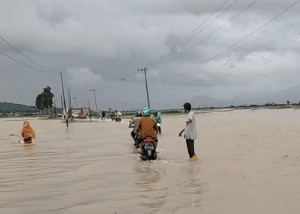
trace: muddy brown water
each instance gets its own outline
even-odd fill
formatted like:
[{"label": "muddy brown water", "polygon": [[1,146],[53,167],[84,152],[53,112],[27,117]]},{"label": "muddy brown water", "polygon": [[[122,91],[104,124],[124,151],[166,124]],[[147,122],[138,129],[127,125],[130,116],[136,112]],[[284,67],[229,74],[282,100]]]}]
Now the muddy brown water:
[{"label": "muddy brown water", "polygon": [[206,113],[196,115],[198,137],[195,147],[199,160],[195,162],[189,162],[184,140],[178,137],[178,133],[184,125],[185,116],[163,116],[162,133],[159,137],[158,152],[158,160],[150,162],[142,162],[133,146],[127,119],[117,123],[110,121],[80,122],[72,123],[68,129],[60,120],[48,120],[30,119],[31,124],[36,131],[37,138],[34,145],[24,145],[16,143],[17,137],[7,137],[11,133],[19,134],[23,119],[0,119],[0,214],[66,214],[101,213],[105,214],[162,213],[190,214],[194,213],[267,214],[300,213],[300,110],[286,109],[275,110],[242,110]]}]

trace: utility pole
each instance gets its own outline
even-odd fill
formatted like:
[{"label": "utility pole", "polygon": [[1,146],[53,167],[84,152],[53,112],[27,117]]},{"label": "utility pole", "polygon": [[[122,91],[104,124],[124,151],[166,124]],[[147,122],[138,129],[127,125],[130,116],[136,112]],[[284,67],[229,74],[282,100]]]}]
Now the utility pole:
[{"label": "utility pole", "polygon": [[72,101],[71,97],[71,93],[70,88],[67,89],[68,93],[68,97],[69,105],[69,109],[72,109],[72,103],[71,99]]},{"label": "utility pole", "polygon": [[95,104],[96,108],[96,112],[99,113],[98,110],[96,97],[95,93],[96,89],[90,89],[91,92],[92,90],[94,94]]},{"label": "utility pole", "polygon": [[73,97],[73,100],[74,98],[76,109],[77,107],[77,97]]},{"label": "utility pole", "polygon": [[63,115],[63,111],[64,107],[63,102],[63,97],[61,93],[61,108],[62,112],[61,110],[61,115]]},{"label": "utility pole", "polygon": [[[62,76],[62,72],[60,72],[61,79],[62,89],[62,93],[64,104],[64,108],[66,113],[66,104],[64,91],[63,80]],[[68,128],[68,115],[66,115],[66,125]]]},{"label": "utility pole", "polygon": [[56,118],[56,107],[55,98],[54,100],[54,114]]},{"label": "utility pole", "polygon": [[149,92],[148,91],[147,76],[147,74],[146,73],[148,69],[149,68],[146,67],[142,68],[138,69],[140,68],[136,69],[139,71],[143,71],[145,76],[145,82],[146,88],[147,98],[148,105],[149,109],[150,107]]}]

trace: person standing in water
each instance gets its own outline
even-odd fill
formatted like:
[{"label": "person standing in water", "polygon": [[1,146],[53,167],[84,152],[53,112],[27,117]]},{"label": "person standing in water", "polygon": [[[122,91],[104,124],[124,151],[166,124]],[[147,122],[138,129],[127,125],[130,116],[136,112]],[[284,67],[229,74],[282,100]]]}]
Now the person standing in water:
[{"label": "person standing in water", "polygon": [[24,121],[23,126],[21,132],[21,136],[23,137],[24,143],[32,143],[32,139],[35,138],[35,132],[31,126],[30,127],[29,121]]},{"label": "person standing in water", "polygon": [[191,105],[190,103],[186,103],[183,105],[185,113],[188,115],[186,122],[186,126],[179,134],[180,138],[181,137],[183,132],[184,132],[184,139],[186,139],[187,151],[188,149],[189,156],[191,161],[195,161],[197,160],[197,156],[194,151],[194,142],[196,138],[196,124],[194,114],[191,110]]},{"label": "person standing in water", "polygon": [[104,110],[103,110],[101,114],[101,120],[105,120],[106,114]]}]

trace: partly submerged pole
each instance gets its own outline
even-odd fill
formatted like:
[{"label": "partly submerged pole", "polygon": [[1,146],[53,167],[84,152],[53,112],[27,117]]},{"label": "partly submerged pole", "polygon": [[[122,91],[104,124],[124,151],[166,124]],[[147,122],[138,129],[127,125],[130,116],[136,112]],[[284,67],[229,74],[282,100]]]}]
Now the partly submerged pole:
[{"label": "partly submerged pole", "polygon": [[63,97],[61,93],[61,111],[62,109],[61,114],[63,115],[64,106],[63,103]]},{"label": "partly submerged pole", "polygon": [[54,114],[56,118],[56,103],[54,98]]},{"label": "partly submerged pole", "polygon": [[70,88],[67,89],[68,95],[69,109],[70,109],[74,108],[72,107],[71,94]]},{"label": "partly submerged pole", "polygon": [[[62,72],[60,72],[61,79],[62,89],[62,94],[63,96],[64,108],[66,114],[66,105],[65,96],[63,83]],[[66,125],[68,128],[68,115],[65,115],[66,119],[65,117],[66,121]]]}]

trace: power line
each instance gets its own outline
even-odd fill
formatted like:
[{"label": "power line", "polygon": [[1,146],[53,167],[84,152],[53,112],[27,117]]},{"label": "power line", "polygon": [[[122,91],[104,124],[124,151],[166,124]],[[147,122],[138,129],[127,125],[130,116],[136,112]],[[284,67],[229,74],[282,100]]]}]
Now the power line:
[{"label": "power line", "polygon": [[[252,44],[263,39],[265,39],[265,38],[283,31],[284,30],[289,28],[300,23],[300,21],[296,21],[298,22],[295,22],[278,30],[268,34],[264,35],[261,37],[254,40],[250,42],[239,46],[234,48],[234,49],[243,47],[248,46],[251,44]],[[212,74],[211,76],[217,75],[219,72],[217,71],[213,73]],[[291,42],[290,41],[286,43],[281,44],[283,45],[277,46],[279,47],[287,44]],[[271,50],[275,48],[268,48],[263,51],[266,51]],[[248,65],[244,67],[252,66],[251,65],[251,64]],[[294,41],[293,39],[292,43]]]},{"label": "power line", "polygon": [[55,72],[48,69],[44,67],[28,56],[21,51],[13,45],[0,35],[0,39],[1,39],[11,47],[26,58],[27,59],[36,65],[40,67],[44,70],[48,70],[50,72],[57,73],[59,72]]},{"label": "power line", "polygon": [[199,41],[192,44],[191,46],[181,53],[177,54],[177,55],[170,59],[168,60],[172,60],[180,56],[182,56],[186,54],[188,52],[196,47],[201,43],[207,40],[208,39],[218,31],[223,28],[223,27],[229,23],[234,19],[236,18],[244,12],[249,8],[255,3],[259,0],[255,0],[252,2],[244,8],[239,12],[233,16],[225,23],[209,34],[206,37]]},{"label": "power line", "polygon": [[[240,0],[237,0],[233,2],[226,8],[225,9],[225,10],[221,12],[223,13],[221,13],[213,20],[200,31],[201,32],[205,29],[211,24],[215,21],[222,15],[227,11],[235,4]],[[191,48],[187,48],[184,52],[188,51],[193,48],[195,47],[195,43],[193,44],[189,47]],[[214,32],[215,34],[215,30],[212,34],[209,34],[209,36],[205,38],[205,40],[211,36]],[[255,0],[250,6],[255,2],[259,0]],[[232,17],[228,22],[233,19]],[[241,11],[242,13],[245,9]],[[204,41],[204,40],[201,40],[201,42]],[[199,42],[196,43],[197,45]],[[178,56],[177,54],[176,58]],[[247,9],[249,6],[246,8]],[[225,24],[222,26],[223,27]]]},{"label": "power line", "polygon": [[[209,80],[213,80],[214,79],[216,81],[220,80],[220,79],[224,81],[224,78],[226,82],[230,76],[232,82],[233,78],[232,77],[239,77],[246,73],[247,73],[254,69],[250,69],[250,68],[244,71],[247,67],[254,66],[258,67],[257,66],[261,67],[273,61],[277,58],[280,58],[286,54],[281,54],[280,56],[274,57],[266,62],[261,63],[257,65],[258,64],[251,63],[241,68],[234,70],[232,70],[226,73],[218,73],[219,75],[212,77],[213,76],[208,76]],[[298,35],[294,40],[286,42],[282,44],[275,48],[269,48],[269,50],[277,50],[283,47],[288,45],[289,46],[294,43],[298,40]],[[233,73],[239,71],[241,73]],[[266,51],[268,50],[264,50],[264,52]],[[287,50],[288,48],[284,49]],[[238,78],[234,78],[236,79]],[[192,82],[191,84],[193,84]]]},{"label": "power line", "polygon": [[[218,28],[203,39],[193,44],[182,53],[180,53],[174,57],[168,60],[171,60],[180,56],[184,54],[193,48],[197,47],[194,45],[197,45],[206,40],[223,27],[231,21],[240,15],[244,12],[255,3],[259,0],[255,0],[252,2],[236,14],[230,18],[227,22]],[[240,0],[236,0],[233,2],[228,6],[213,20],[209,23],[203,28],[202,27],[201,31],[196,34],[196,35],[203,31],[205,29],[222,15],[228,10],[235,4]],[[210,17],[214,15],[219,9],[227,3],[227,1],[225,1]],[[196,28],[190,35],[200,26],[208,20],[209,19],[207,19]],[[155,61],[151,64],[155,64],[155,62],[159,62],[158,63],[163,60],[161,59],[159,59]],[[175,52],[171,52],[166,56],[163,57],[165,58],[169,56]],[[183,40],[185,40],[190,36],[188,36]],[[176,47],[179,46],[178,44]],[[189,38],[188,40],[190,40]]]},{"label": "power line", "polygon": [[[214,78],[215,81],[219,79],[222,79],[223,81],[227,79],[228,81],[229,75],[231,79],[229,80],[233,81],[233,79],[232,77],[236,77],[234,79],[237,79],[243,75],[244,75],[247,73],[248,73],[254,69],[248,69],[244,71],[244,69],[251,66],[255,66],[259,68],[255,69],[257,70],[263,66],[279,58],[281,58],[287,53],[284,53],[278,56],[272,57],[272,59],[265,62],[261,63],[257,65],[253,63],[251,63],[239,69],[237,69],[234,71],[229,71],[231,72],[219,74],[218,78]],[[269,48],[270,50],[272,49],[277,50],[283,47],[288,45],[289,46],[294,43],[297,42],[299,34],[295,39],[284,43],[280,45],[276,48]],[[240,71],[240,73],[232,74],[235,71]],[[209,76],[207,77],[211,79],[209,80],[212,80],[211,76]],[[288,50],[288,48],[286,48],[284,51]],[[190,83],[193,84],[193,82]],[[266,51],[268,50],[263,50]]]},{"label": "power line", "polygon": [[231,4],[220,14],[213,20],[204,27],[198,32],[197,32],[200,27],[204,24],[220,10],[229,0],[227,0],[221,4],[212,14],[199,25],[187,36],[182,40],[175,46],[170,50],[168,54],[164,56],[160,59],[156,60],[149,64],[148,65],[149,67],[160,62],[161,61],[165,58],[169,57],[170,56],[177,51],[177,48],[183,44],[188,42],[189,41],[197,35],[203,31],[211,24],[215,21],[222,15],[239,0],[236,0]]},{"label": "power line", "polygon": [[[197,35],[199,32],[196,34],[197,30],[207,21],[219,11],[229,0],[227,0],[223,2],[212,14],[199,25],[187,36],[174,47],[170,50],[172,51],[177,49],[176,48],[180,46],[182,44],[188,41],[195,36],[192,35],[195,34]],[[202,28],[200,32],[204,30],[205,29],[203,29]],[[234,3],[238,1],[239,0],[236,0]],[[219,17],[218,15],[217,19]]]},{"label": "power line", "polygon": [[[0,35],[0,39],[1,39],[15,50],[21,54],[26,58],[36,65],[37,65],[43,69],[45,70],[49,70],[45,68],[38,63],[34,60],[15,47],[15,46],[10,43],[4,38]],[[53,72],[52,70],[51,72]]]},{"label": "power line", "polygon": [[[259,67],[258,69],[267,64],[268,64],[273,61],[277,59],[279,59],[283,57],[287,53],[283,53],[277,56],[273,57],[272,58],[272,59],[265,62],[259,64],[258,67]],[[250,71],[254,69],[249,69],[244,71],[239,69],[239,70],[243,72],[241,72],[238,74],[232,76],[233,78],[234,76],[236,80],[237,79],[243,75],[245,75],[245,74],[250,72]],[[283,46],[290,45],[298,41],[298,38],[297,38],[293,40],[288,42],[281,45],[277,48],[275,49],[278,49],[282,47]],[[290,48],[286,48],[283,52],[289,49]],[[248,67],[250,66],[245,66]],[[225,77],[226,78],[227,74]]]},{"label": "power line", "polygon": [[49,72],[41,69],[36,68],[21,62],[18,60],[14,59],[14,58],[9,56],[9,55],[6,54],[1,51],[0,50],[0,54],[1,54],[14,61],[24,66],[33,70],[45,73],[47,73]]},{"label": "power line", "polygon": [[202,65],[209,62],[214,59],[223,54],[223,53],[227,53],[231,51],[232,47],[233,48],[240,43],[258,31],[274,20],[287,11],[293,7],[300,2],[300,0],[298,0],[288,7],[279,13],[277,14],[269,20],[256,29],[245,36],[238,41],[236,42],[228,48],[227,48],[215,55],[215,56],[208,59],[204,61],[200,64],[193,68],[189,70],[184,72],[185,75],[190,72],[193,71],[198,68]]},{"label": "power line", "polygon": [[274,34],[276,34],[291,27],[300,23],[300,21],[296,21],[298,22],[295,22],[284,27],[278,30],[268,34],[265,34],[265,35],[250,42],[243,45],[238,46],[238,48],[244,47],[256,42],[270,36]]}]

